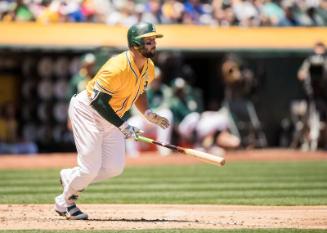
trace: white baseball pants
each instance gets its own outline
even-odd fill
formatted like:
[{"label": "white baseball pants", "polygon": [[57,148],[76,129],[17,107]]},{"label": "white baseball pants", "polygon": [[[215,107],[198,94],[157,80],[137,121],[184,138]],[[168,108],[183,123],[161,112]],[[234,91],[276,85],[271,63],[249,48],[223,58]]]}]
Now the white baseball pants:
[{"label": "white baseball pants", "polygon": [[193,112],[187,115],[180,123],[178,127],[179,133],[185,138],[189,139],[195,129],[199,138],[203,138],[218,131],[226,130],[229,126],[228,114],[223,108],[218,111],[206,111],[201,114],[196,112]]},{"label": "white baseball pants", "polygon": [[90,105],[90,101],[86,91],[83,91],[76,96],[72,97],[69,107],[69,115],[71,122],[76,146],[78,154],[78,166],[71,169],[67,176],[68,183],[65,188],[63,195],[68,206],[69,204],[69,197],[85,189],[89,184],[104,180],[112,177],[120,175],[123,171],[125,163],[125,140],[123,135],[118,128],[111,124],[99,115]]}]

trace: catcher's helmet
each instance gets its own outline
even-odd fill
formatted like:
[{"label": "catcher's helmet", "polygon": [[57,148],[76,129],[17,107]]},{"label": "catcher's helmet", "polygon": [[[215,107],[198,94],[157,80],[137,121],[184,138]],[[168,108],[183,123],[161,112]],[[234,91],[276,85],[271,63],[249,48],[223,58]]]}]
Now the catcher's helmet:
[{"label": "catcher's helmet", "polygon": [[155,26],[151,23],[148,23],[143,22],[135,24],[128,29],[127,37],[128,41],[128,46],[131,47],[135,46],[139,47],[143,47],[144,45],[143,38],[155,36],[157,38],[161,38],[164,36],[163,35],[156,32]]}]

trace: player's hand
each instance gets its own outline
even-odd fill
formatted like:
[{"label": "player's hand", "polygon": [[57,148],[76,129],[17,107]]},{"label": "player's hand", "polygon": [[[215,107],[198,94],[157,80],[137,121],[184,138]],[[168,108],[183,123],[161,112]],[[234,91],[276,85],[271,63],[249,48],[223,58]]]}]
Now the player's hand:
[{"label": "player's hand", "polygon": [[307,79],[308,75],[305,71],[300,71],[298,74],[298,79],[301,81],[303,81]]},{"label": "player's hand", "polygon": [[120,131],[124,134],[126,140],[127,139],[135,139],[144,132],[136,127],[130,125],[126,122],[124,123],[119,127]]},{"label": "player's hand", "polygon": [[168,120],[164,117],[162,117],[155,113],[150,110],[146,110],[144,114],[145,118],[150,122],[159,126],[164,129],[168,128],[170,124]]}]

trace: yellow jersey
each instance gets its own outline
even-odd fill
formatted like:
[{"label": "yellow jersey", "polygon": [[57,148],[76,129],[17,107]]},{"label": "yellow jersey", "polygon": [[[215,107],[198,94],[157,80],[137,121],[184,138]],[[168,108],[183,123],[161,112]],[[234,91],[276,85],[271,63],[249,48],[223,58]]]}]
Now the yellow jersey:
[{"label": "yellow jersey", "polygon": [[131,108],[134,103],[147,87],[154,79],[154,64],[151,59],[148,58],[141,72],[139,70],[134,62],[132,57],[129,51],[126,51],[111,58],[102,66],[93,79],[89,81],[86,88],[88,94],[91,99],[95,94],[94,90],[106,93],[112,96],[108,103],[118,116],[121,117]]}]

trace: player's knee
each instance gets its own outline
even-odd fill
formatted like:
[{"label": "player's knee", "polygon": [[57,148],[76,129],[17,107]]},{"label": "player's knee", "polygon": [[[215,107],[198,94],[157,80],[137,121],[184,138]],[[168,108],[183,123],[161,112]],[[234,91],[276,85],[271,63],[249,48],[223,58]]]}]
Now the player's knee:
[{"label": "player's knee", "polygon": [[113,167],[115,168],[111,167],[107,168],[103,168],[101,172],[102,173],[104,177],[109,178],[121,175],[122,174],[124,170],[124,166],[122,165],[120,165],[118,166]]},{"label": "player's knee", "polygon": [[159,115],[160,115],[166,118],[171,122],[172,122],[173,118],[173,114],[171,110],[169,109],[161,109],[163,110],[159,111]]},{"label": "player's knee", "polygon": [[91,169],[85,168],[81,170],[80,176],[83,177],[84,180],[89,182],[90,183],[92,182],[99,172],[100,169]]},{"label": "player's knee", "polygon": [[117,169],[117,168],[112,171],[111,173],[113,177],[116,176],[118,176],[122,174],[124,170],[124,168],[122,167],[120,168]]},{"label": "player's knee", "polygon": [[121,174],[122,174],[123,170],[113,169],[115,170],[103,169],[102,169],[99,175],[100,178],[101,176],[101,180],[104,179],[109,179],[113,177],[118,176]]}]

